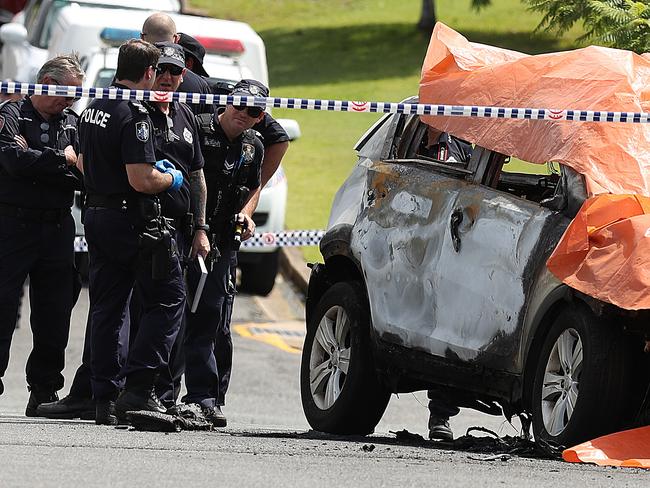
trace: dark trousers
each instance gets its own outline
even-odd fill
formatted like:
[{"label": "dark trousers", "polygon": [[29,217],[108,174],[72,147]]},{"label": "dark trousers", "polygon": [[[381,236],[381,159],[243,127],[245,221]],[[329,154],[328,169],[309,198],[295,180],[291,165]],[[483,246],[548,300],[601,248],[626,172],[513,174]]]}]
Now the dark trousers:
[{"label": "dark trousers", "polygon": [[[82,363],[77,369],[72,383],[70,388],[69,395],[77,398],[88,399],[92,398],[91,371],[90,367],[91,361],[90,355],[91,353],[91,336],[90,315],[89,313],[87,320],[84,338],[84,344],[82,356]],[[119,358],[120,366],[125,363],[128,352],[129,329],[128,324],[124,324],[121,330],[118,338]]]},{"label": "dark trousers", "polygon": [[[182,343],[185,322],[184,318],[171,350],[168,366],[160,369],[158,378],[156,382],[156,393],[165,406],[170,407],[176,402],[180,393],[181,381],[184,370],[184,359]],[[78,398],[91,398],[92,394],[90,366],[91,362],[90,353],[91,349],[90,340],[90,314],[89,314],[86,326],[82,359],[82,363],[77,370],[69,394]],[[129,305],[129,326],[123,326],[118,339],[120,354],[120,364],[123,365],[128,354],[130,338],[136,338],[143,312],[142,303],[138,294],[132,293]],[[187,256],[190,244],[180,233],[177,237],[178,247],[183,256]]]},{"label": "dark trousers", "polygon": [[[235,272],[237,260],[237,252],[225,249],[221,255],[213,264],[212,269],[207,277],[200,302],[195,313],[187,313],[184,345],[185,357],[185,379],[187,395],[182,398],[185,403],[198,403],[205,407],[225,404],[225,397],[229,384],[232,366],[233,348],[230,327],[235,291]],[[197,263],[193,261],[188,268],[188,283],[198,283],[199,271]]]},{"label": "dark trousers", "polygon": [[71,214],[67,212],[58,222],[43,222],[27,220],[16,217],[0,216],[0,378],[4,375],[8,364],[10,345],[16,322],[24,282],[28,275],[31,312],[30,319],[33,336],[33,348],[26,366],[27,383],[32,387],[57,391],[63,386],[64,380],[62,375],[69,332],[71,312],[75,299],[77,275],[74,266],[74,223]]},{"label": "dark trousers", "polygon": [[[181,382],[185,367],[183,345],[186,307],[183,311],[183,315],[180,328],[171,349],[169,361],[166,367],[161,367],[155,385],[156,393],[159,398],[165,407],[169,408],[175,404],[180,394]],[[137,333],[143,313],[142,300],[138,293],[133,293],[130,304],[130,336],[134,337]],[[191,240],[181,232],[177,231],[175,236],[179,252],[182,257],[181,262],[188,256],[191,248]]]},{"label": "dark trousers", "polygon": [[[185,292],[177,253],[170,258],[170,272],[167,278],[160,280],[152,280],[150,263],[140,253],[137,234],[124,213],[118,210],[90,207],[85,213],[85,226],[90,258],[89,281],[91,338],[91,365],[93,394],[96,400],[115,399],[120,386],[119,380],[139,370],[148,369],[156,370],[167,366],[171,348],[180,327],[185,298]],[[126,363],[122,366],[120,359],[120,334],[129,314],[128,306],[132,290],[137,293],[143,310],[138,331],[130,340],[130,348]]]},{"label": "dark trousers", "polygon": [[443,419],[447,419],[460,413],[460,410],[445,391],[441,389],[432,389],[428,391],[429,404],[428,406],[431,416]]}]

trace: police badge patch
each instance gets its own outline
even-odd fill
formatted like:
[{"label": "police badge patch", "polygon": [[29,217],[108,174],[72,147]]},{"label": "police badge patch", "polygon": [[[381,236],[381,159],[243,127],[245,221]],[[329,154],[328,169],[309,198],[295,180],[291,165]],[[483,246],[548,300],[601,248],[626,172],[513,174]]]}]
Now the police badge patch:
[{"label": "police badge patch", "polygon": [[144,122],[138,122],[135,127],[136,127],[136,136],[138,140],[144,143],[148,141],[150,132],[149,125],[147,122],[143,121]]},{"label": "police badge patch", "polygon": [[188,128],[184,128],[183,132],[183,136],[187,143],[192,144],[193,142],[193,138],[192,134],[189,130]]},{"label": "police badge patch", "polygon": [[253,160],[255,153],[255,149],[253,145],[246,143],[245,142],[242,146],[242,153],[244,164],[250,164]]}]

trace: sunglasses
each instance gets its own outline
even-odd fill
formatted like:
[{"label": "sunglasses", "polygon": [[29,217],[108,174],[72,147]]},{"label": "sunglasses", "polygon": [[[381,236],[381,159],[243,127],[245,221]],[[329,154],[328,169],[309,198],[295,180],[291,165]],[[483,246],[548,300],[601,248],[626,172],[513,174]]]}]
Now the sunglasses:
[{"label": "sunglasses", "polygon": [[181,75],[184,68],[175,65],[167,64],[163,64],[165,65],[160,65],[156,67],[156,75],[159,76],[163,74],[168,71],[172,76],[177,76]]},{"label": "sunglasses", "polygon": [[258,118],[264,111],[265,110],[259,107],[241,106],[239,106],[233,105],[234,109],[238,111],[241,111],[246,110],[248,115],[249,116],[253,118]]},{"label": "sunglasses", "polygon": [[[80,100],[80,97],[66,97],[68,96],[64,97],[66,101],[73,102]],[[52,78],[53,85],[54,84],[58,86],[61,86],[62,84],[58,81]]]}]

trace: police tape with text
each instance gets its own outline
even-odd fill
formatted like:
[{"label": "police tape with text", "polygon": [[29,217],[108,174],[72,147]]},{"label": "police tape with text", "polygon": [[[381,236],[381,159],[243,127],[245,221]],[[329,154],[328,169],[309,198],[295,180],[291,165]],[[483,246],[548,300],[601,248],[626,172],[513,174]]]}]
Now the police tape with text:
[{"label": "police tape with text", "polygon": [[103,99],[144,100],[159,102],[176,101],[195,104],[239,105],[307,110],[332,111],[363,113],[399,113],[441,116],[518,119],[582,122],[591,122],[650,123],[650,113],[640,112],[620,112],[593,110],[470,106],[460,106],[436,104],[420,104],[385,102],[350,101],[290,98],[258,97],[136,90],[117,88],[106,88],[84,87],[8,82],[1,82],[0,93],[13,94],[61,96],[78,98],[82,97]]}]

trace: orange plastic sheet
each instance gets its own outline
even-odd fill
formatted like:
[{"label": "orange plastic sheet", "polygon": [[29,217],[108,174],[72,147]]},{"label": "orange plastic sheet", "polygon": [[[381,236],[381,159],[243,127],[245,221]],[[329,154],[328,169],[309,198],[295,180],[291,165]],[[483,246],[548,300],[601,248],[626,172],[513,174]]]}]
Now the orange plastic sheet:
[{"label": "orange plastic sheet", "polygon": [[[558,162],[568,165],[585,176],[589,196],[610,194],[616,197],[587,201],[558,246],[549,263],[551,271],[571,286],[592,296],[628,309],[650,308],[650,271],[642,254],[650,255],[647,232],[650,227],[650,218],[645,215],[650,194],[650,124],[549,121],[454,117],[422,116],[423,121],[436,129],[449,132],[481,146],[534,163]],[[439,22],[435,27],[423,65],[419,96],[421,103],[482,106],[621,111],[650,111],[650,58],[627,51],[592,46],[578,50],[532,56],[495,47],[470,42],[461,35]]]},{"label": "orange plastic sheet", "polygon": [[624,308],[633,309],[650,308],[650,238],[650,198],[632,195],[618,195],[604,194],[588,199],[565,233],[562,239],[547,262],[548,269],[566,284],[589,295]]},{"label": "orange plastic sheet", "polygon": [[650,468],[650,426],[647,426],[607,435],[581,444],[564,451],[562,455],[565,461],[577,463],[593,463],[603,466],[616,466]]}]

